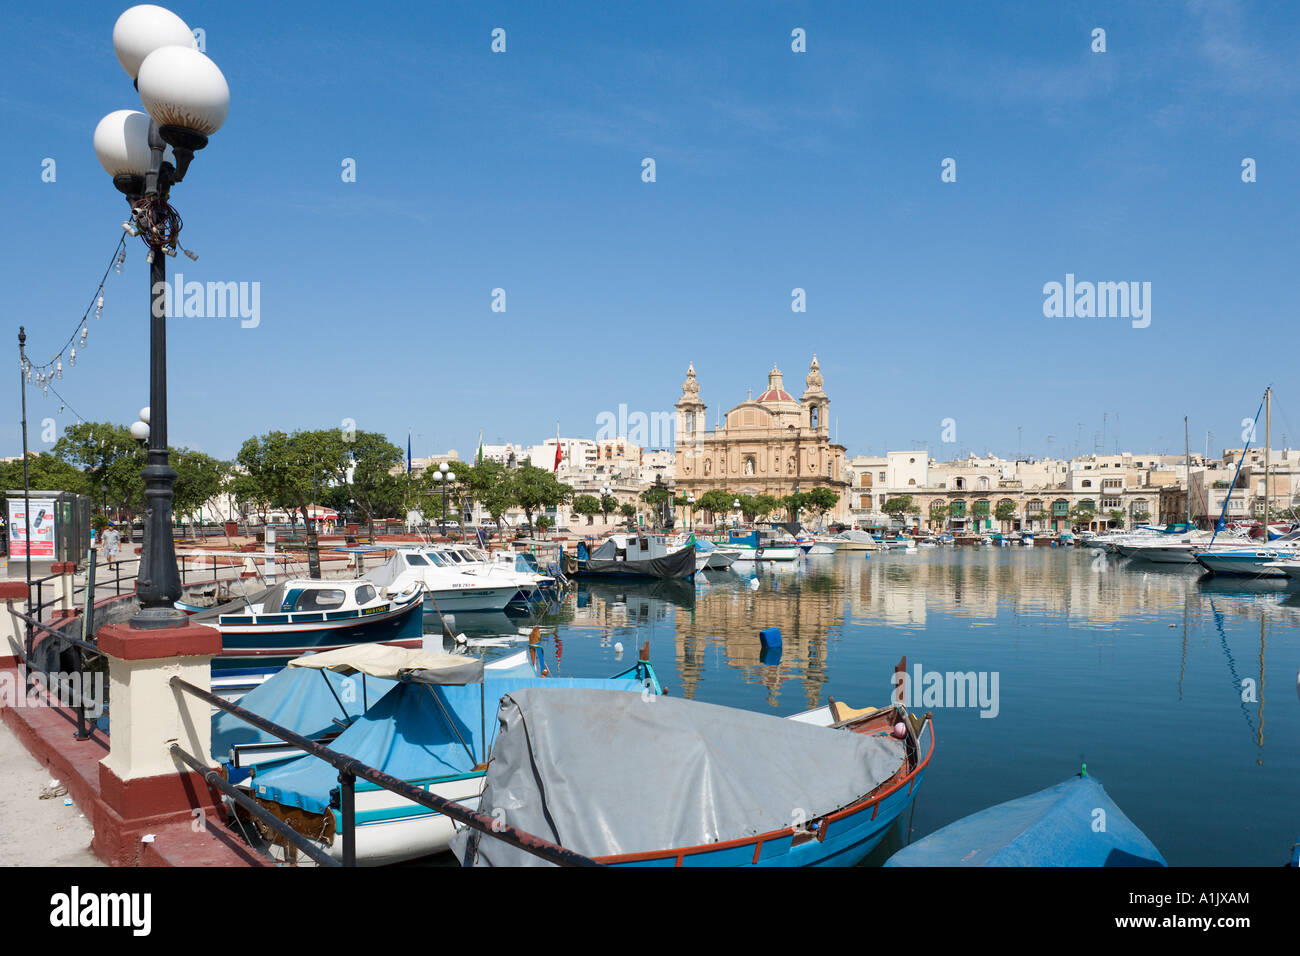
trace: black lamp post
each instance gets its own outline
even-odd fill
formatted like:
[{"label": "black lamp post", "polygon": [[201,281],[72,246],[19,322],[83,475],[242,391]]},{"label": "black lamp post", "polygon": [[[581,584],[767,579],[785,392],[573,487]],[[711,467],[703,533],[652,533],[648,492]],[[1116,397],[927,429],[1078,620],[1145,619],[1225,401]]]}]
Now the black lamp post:
[{"label": "black lamp post", "polygon": [[113,29],[114,52],[136,88],[148,114],[125,109],[107,115],[95,128],[94,143],[98,159],[130,204],[130,217],[122,226],[131,235],[139,235],[148,248],[150,321],[150,413],[147,463],[142,472],[146,488],[145,536],[137,583],[140,610],[130,621],[135,628],[157,628],[183,625],[188,618],[173,605],[182,593],[173,540],[173,490],[176,474],[169,465],[166,360],[166,323],[169,301],[164,257],[176,255],[182,220],[169,203],[170,188],[183,180],[194,154],[223,123],[229,108],[229,89],[217,65],[194,47],[193,32],[178,16],[160,7],[146,4],[130,8],[120,16]]},{"label": "black lamp post", "polygon": [[441,486],[443,502],[440,526],[441,537],[446,538],[446,518],[448,506],[449,485],[457,479],[455,473],[449,470],[449,465],[444,461],[432,475],[433,480]]}]

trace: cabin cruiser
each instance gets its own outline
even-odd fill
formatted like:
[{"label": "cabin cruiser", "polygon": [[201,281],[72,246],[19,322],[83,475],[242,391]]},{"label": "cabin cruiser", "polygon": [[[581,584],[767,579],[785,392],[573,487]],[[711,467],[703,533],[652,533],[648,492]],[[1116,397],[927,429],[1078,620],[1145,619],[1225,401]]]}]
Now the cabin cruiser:
[{"label": "cabin cruiser", "polygon": [[559,585],[555,576],[542,571],[533,555],[521,552],[501,551],[490,553],[470,545],[449,545],[423,549],[423,553],[434,561],[442,561],[451,568],[497,581],[515,582],[519,589],[513,603],[528,604],[535,600],[553,598],[557,595]]},{"label": "cabin cruiser", "polygon": [[419,548],[397,549],[385,564],[369,572],[362,578],[382,587],[401,589],[417,583],[424,587],[424,613],[487,611],[503,610],[515,597],[519,590],[517,582],[510,580],[493,580],[477,574],[470,574],[454,566],[431,550]]},{"label": "cabin cruiser", "polygon": [[1240,575],[1254,577],[1286,577],[1286,569],[1278,564],[1300,559],[1300,532],[1291,532],[1273,541],[1206,550],[1194,552],[1193,559],[1215,575]]}]

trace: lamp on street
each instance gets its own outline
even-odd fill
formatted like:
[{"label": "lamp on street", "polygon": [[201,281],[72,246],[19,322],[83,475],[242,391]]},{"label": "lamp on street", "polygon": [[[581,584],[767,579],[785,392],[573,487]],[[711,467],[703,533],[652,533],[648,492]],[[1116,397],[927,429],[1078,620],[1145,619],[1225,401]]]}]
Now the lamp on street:
[{"label": "lamp on street", "polygon": [[178,249],[197,259],[178,243],[183,222],[169,201],[171,187],[182,181],[195,154],[224,123],[229,109],[229,90],[222,72],[196,48],[191,28],[174,13],[149,3],[128,8],[118,19],[113,30],[113,46],[119,62],[136,87],[146,112],[122,109],[104,116],[94,131],[94,147],[100,163],[127,200],[131,211],[123,229],[141,238],[148,248],[150,321],[150,409],[141,415],[147,430],[148,462],[142,473],[146,487],[146,519],[144,545],[137,586],[140,609],[131,622],[137,629],[179,626],[188,620],[173,604],[182,594],[173,541],[173,487],[177,476],[169,464],[167,438],[166,318],[171,297],[167,294],[165,256],[175,256]]},{"label": "lamp on street", "polygon": [[443,502],[441,522],[441,536],[446,538],[446,519],[448,504],[449,485],[457,479],[455,473],[449,470],[449,465],[444,461],[433,474],[432,479],[441,485],[443,498]]}]

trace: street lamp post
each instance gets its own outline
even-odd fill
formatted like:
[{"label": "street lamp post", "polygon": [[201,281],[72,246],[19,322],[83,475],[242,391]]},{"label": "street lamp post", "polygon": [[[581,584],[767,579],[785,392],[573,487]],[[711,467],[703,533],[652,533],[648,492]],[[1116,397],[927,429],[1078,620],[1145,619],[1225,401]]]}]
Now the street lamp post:
[{"label": "street lamp post", "polygon": [[733,527],[738,529],[739,524],[741,503],[738,498],[733,500],[733,509],[735,513],[733,519]]},{"label": "street lamp post", "polygon": [[177,473],[169,465],[167,438],[166,322],[169,302],[164,256],[175,256],[183,223],[169,202],[170,188],[183,180],[193,156],[224,123],[229,107],[229,89],[219,68],[195,47],[192,31],[178,16],[160,7],[144,4],[127,9],[114,25],[113,42],[118,61],[133,80],[147,113],[121,109],[103,118],[95,129],[94,144],[98,160],[130,203],[130,216],[122,227],[130,234],[140,236],[148,248],[150,321],[150,421],[147,464],[142,473],[146,487],[145,538],[137,582],[140,610],[130,621],[135,628],[173,627],[186,623],[187,617],[173,605],[182,594],[173,541],[173,488]]},{"label": "street lamp post", "polygon": [[448,502],[449,485],[457,479],[455,473],[449,470],[449,465],[444,461],[432,475],[433,480],[441,485],[443,500],[441,520],[441,536],[446,538],[446,518]]},{"label": "street lamp post", "polygon": [[693,511],[695,500],[693,493],[689,493],[687,497],[688,509],[688,527],[693,530]]}]

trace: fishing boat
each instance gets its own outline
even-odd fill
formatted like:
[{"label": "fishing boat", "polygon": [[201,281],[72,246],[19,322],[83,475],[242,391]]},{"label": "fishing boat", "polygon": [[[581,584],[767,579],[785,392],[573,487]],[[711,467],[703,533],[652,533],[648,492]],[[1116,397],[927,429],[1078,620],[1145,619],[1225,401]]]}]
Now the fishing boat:
[{"label": "fishing boat", "polygon": [[[482,798],[483,806],[509,805],[512,825],[611,866],[853,866],[877,845],[915,796],[935,747],[931,717],[910,715],[901,704],[855,711],[839,702],[788,719],[678,698],[659,698],[651,708],[631,697],[606,691],[554,692],[532,687],[503,696],[498,716],[500,727]],[[540,865],[538,858],[468,829],[453,839],[452,849],[464,866]],[[803,808],[792,821],[792,808]]]},{"label": "fishing boat", "polygon": [[[494,763],[494,745],[498,737],[497,701],[512,694],[549,688],[544,693],[596,691],[634,700],[646,708],[644,696],[662,694],[662,688],[645,654],[633,666],[606,680],[546,676],[539,643],[531,645],[531,671],[498,673],[475,658],[395,648],[355,649],[307,656],[291,662],[291,666],[390,681],[392,687],[329,741],[330,748],[446,799],[477,810],[487,767]],[[338,770],[315,756],[299,753],[284,760],[259,763],[245,786],[263,808],[319,843],[331,856],[342,858],[341,813],[338,798]],[[444,851],[457,829],[450,818],[364,781],[357,781],[355,793],[356,860],[361,865],[385,865]],[[286,854],[283,842],[273,852]]]},{"label": "fishing boat", "polygon": [[222,634],[222,653],[211,662],[214,670],[235,667],[272,667],[312,650],[327,650],[354,644],[403,640],[420,642],[423,632],[423,587],[417,582],[403,589],[377,587],[366,579],[293,579],[276,584],[255,601],[243,597],[192,615],[192,620],[215,627]]},{"label": "fishing boat", "polygon": [[826,556],[835,554],[841,547],[844,543],[842,540],[828,536],[815,536],[811,546],[806,553],[811,556]]},{"label": "fishing boat", "polygon": [[771,561],[776,562],[793,561],[801,556],[802,551],[792,537],[787,532],[764,528],[745,531],[730,531],[727,543],[727,547],[738,552],[737,561]]},{"label": "fishing boat", "polygon": [[571,577],[614,577],[647,579],[692,578],[696,571],[696,553],[693,545],[680,546],[674,549],[663,535],[646,534],[628,535],[619,534],[612,536],[593,549],[589,548],[586,542],[579,542],[576,555],[564,554],[564,573]]},{"label": "fishing boat", "polygon": [[[1109,797],[1099,780],[1083,772],[1053,787],[985,809],[946,826],[894,854],[884,865],[893,867],[1162,867],[1168,865],[1155,846]],[[1095,826],[1098,819],[1105,820],[1102,829]]]}]

